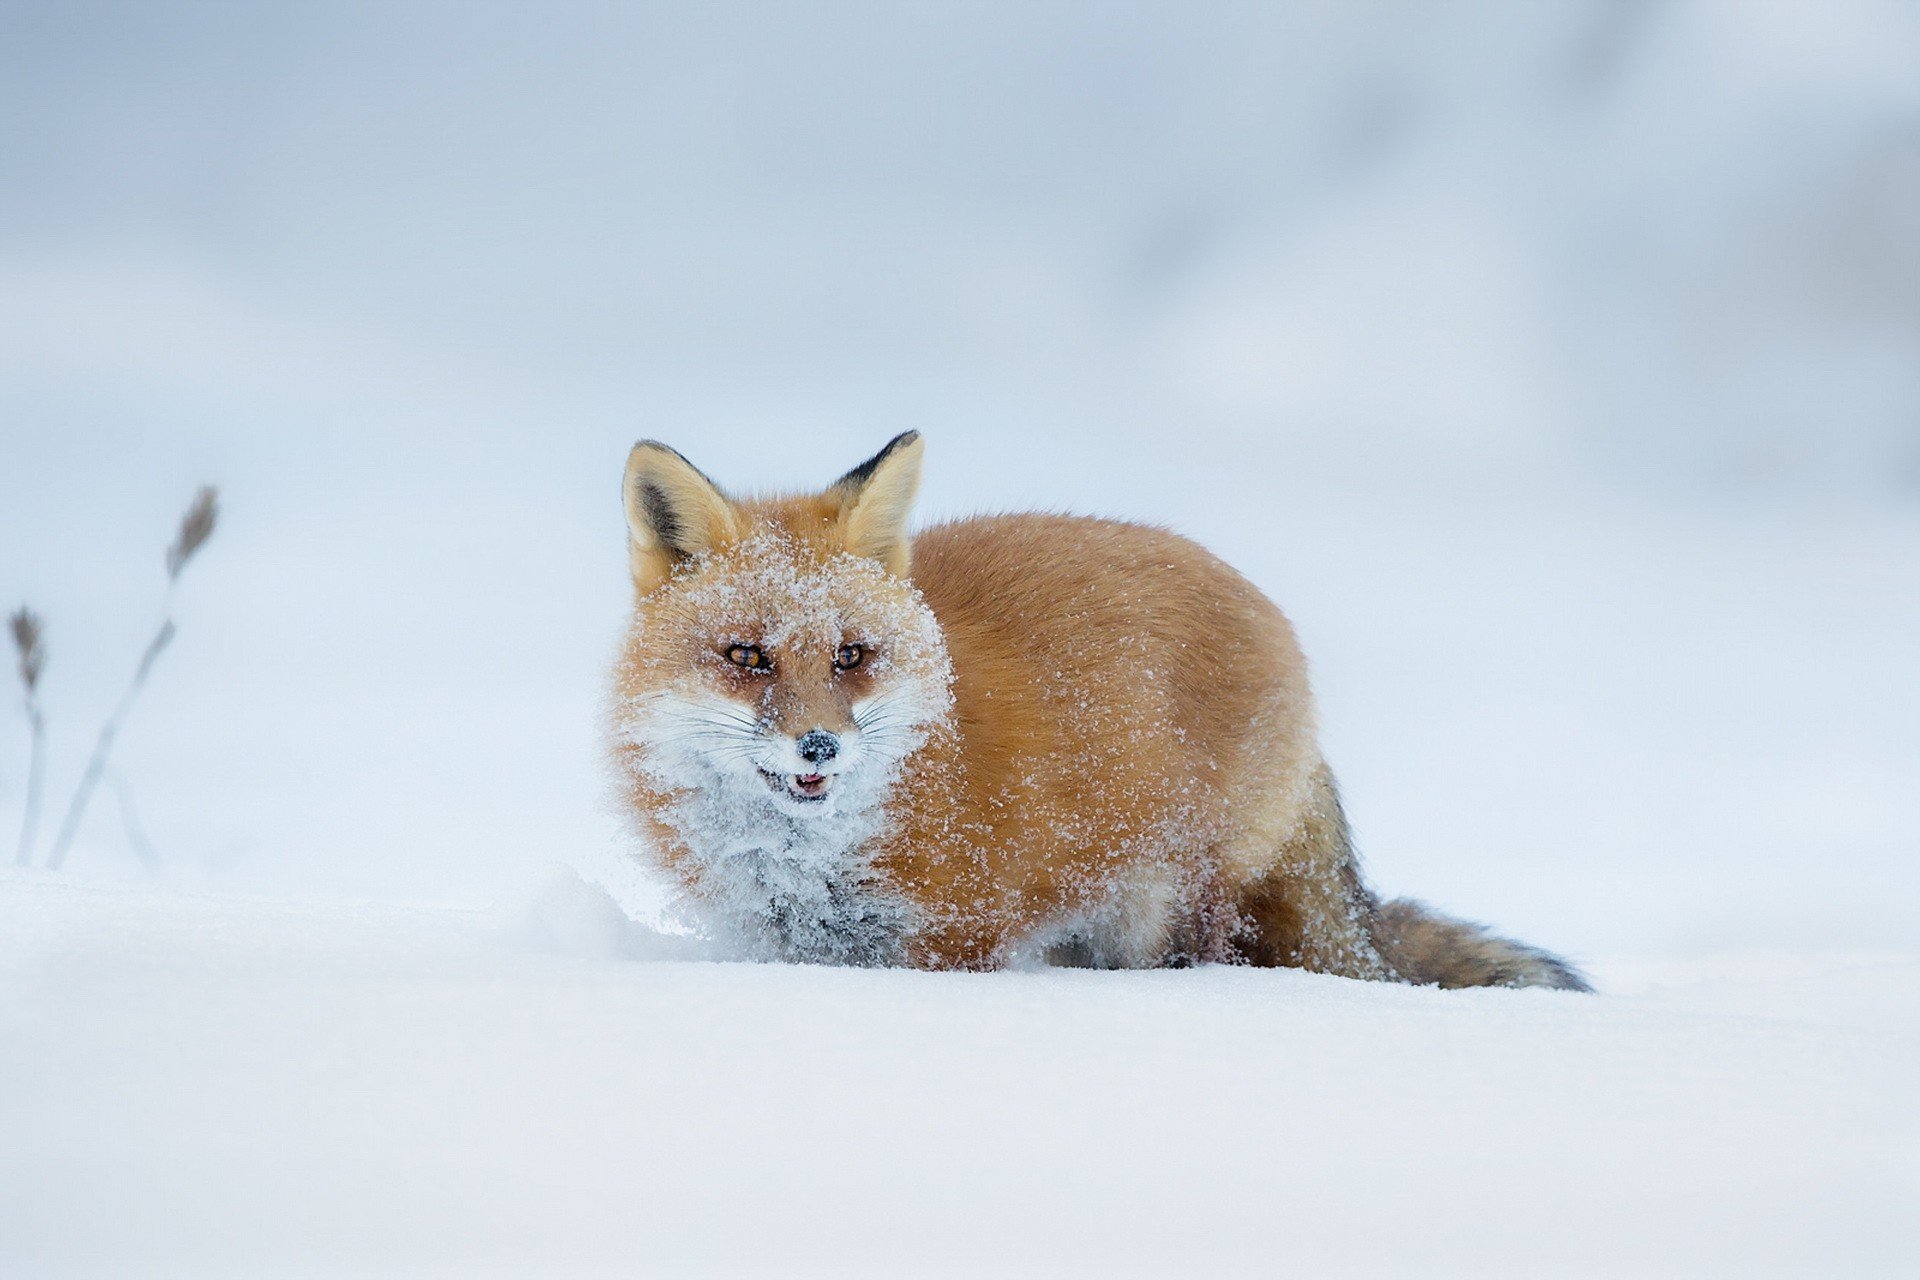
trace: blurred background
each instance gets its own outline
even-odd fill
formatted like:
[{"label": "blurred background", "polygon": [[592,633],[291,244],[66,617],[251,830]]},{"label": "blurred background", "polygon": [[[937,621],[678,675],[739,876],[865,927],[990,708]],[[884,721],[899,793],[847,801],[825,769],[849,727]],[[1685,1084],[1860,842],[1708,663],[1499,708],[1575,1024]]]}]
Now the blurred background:
[{"label": "blurred background", "polygon": [[[633,439],[659,436],[739,490],[821,485],[909,426],[930,438],[923,518],[1038,506],[1166,523],[1205,542],[1281,601],[1314,660],[1326,740],[1375,880],[1585,957],[1696,948],[1910,945],[1920,929],[1920,8],[1871,0],[1617,3],[262,5],[0,0],[0,603],[45,614],[51,770],[42,845],[161,608],[164,544],[198,483],[222,486],[223,525],[180,584],[177,639],[132,716],[65,874],[141,878],[144,838],[173,882],[261,891],[471,902],[511,900],[559,861],[617,880],[621,845],[601,762],[601,691],[628,602],[617,479]],[[0,717],[0,855],[11,851],[25,790],[26,726],[11,682]]]}]

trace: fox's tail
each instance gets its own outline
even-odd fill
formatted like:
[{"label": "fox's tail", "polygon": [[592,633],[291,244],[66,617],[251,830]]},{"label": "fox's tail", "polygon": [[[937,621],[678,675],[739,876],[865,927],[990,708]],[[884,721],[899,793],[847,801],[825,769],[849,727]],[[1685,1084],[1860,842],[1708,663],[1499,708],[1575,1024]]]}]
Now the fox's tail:
[{"label": "fox's tail", "polygon": [[1592,989],[1575,967],[1549,952],[1498,936],[1479,925],[1445,916],[1412,899],[1398,899],[1379,906],[1373,917],[1371,931],[1376,948],[1400,978],[1414,984],[1436,984],[1443,988],[1486,986],[1513,987],[1544,987],[1585,992]]}]

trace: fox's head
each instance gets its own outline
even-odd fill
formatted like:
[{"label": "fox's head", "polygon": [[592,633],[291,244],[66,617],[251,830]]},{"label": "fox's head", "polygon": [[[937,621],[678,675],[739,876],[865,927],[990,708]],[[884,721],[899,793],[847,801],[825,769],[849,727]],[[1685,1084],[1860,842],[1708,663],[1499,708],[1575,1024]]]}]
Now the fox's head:
[{"label": "fox's head", "polygon": [[731,498],[676,451],[644,440],[630,454],[624,486],[635,600],[634,624],[621,674],[625,738],[641,771],[672,789],[695,789],[741,817],[770,808],[798,822],[858,810],[882,797],[901,764],[951,706],[951,672],[938,621],[908,580],[911,548],[907,525],[924,444],[910,431],[818,494],[768,499]]}]

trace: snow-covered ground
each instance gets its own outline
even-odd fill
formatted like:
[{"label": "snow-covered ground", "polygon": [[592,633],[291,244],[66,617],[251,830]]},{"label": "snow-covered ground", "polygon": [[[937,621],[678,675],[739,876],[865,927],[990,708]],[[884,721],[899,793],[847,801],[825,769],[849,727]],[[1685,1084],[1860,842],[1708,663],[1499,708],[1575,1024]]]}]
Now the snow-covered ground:
[{"label": "snow-covered ground", "polygon": [[[368,660],[310,668],[321,693],[249,708],[191,646],[264,625],[210,590],[125,757],[133,777],[182,780],[169,864],[158,883],[136,871],[107,805],[68,873],[10,873],[0,887],[0,1257],[25,1276],[859,1274],[1908,1275],[1920,1253],[1920,681],[1920,527],[1897,508],[1705,510],[1577,499],[1277,506],[1248,528],[1245,493],[1223,468],[1224,511],[1188,516],[1293,609],[1316,660],[1326,728],[1375,880],[1572,954],[1601,994],[1415,991],[1288,972],[917,974],[690,962],[589,889],[535,896],[555,861],[575,864],[645,919],[657,906],[602,805],[593,707],[612,626],[530,680],[491,650],[501,642],[454,592],[374,628]],[[265,792],[232,794],[170,735],[210,744],[263,719],[307,733],[234,765]],[[436,606],[449,669],[377,670]],[[253,857],[200,864],[193,833],[220,822],[251,825]],[[484,715],[450,714],[473,688],[488,690]],[[434,737],[472,722],[492,732],[448,745]]]},{"label": "snow-covered ground", "polygon": [[[509,1275],[1910,1275],[1915,1252],[1920,962],[1913,955],[1768,951],[1597,968],[1605,994],[1424,990],[1250,969],[947,975],[639,959],[590,924],[592,908],[549,903],[542,928],[466,910],[302,904],[14,879],[0,885],[0,1097],[5,1097],[0,1244],[16,1276]],[[527,939],[573,941],[557,955]]]},{"label": "snow-covered ground", "polygon": [[[1920,17],[1881,0],[1308,6],[1074,3],[756,6],[117,5],[0,5],[0,608],[25,599],[47,616],[50,828],[155,617],[162,545],[196,484],[220,482],[226,515],[175,600],[180,631],[132,718],[66,871],[0,878],[0,1276],[847,1274],[1913,1275],[1919,1268],[1920,640]],[[1312,661],[1326,741],[1373,881],[1572,956],[1601,993],[1431,992],[1253,971],[929,975],[703,964],[553,872],[571,865],[644,921],[659,910],[606,803],[600,701],[626,598],[617,476],[635,437],[660,437],[739,490],[822,484],[908,426],[929,439],[923,516],[1044,507],[1162,522],[1203,540],[1286,608]],[[21,817],[26,735],[11,692],[0,710],[0,863]]]}]

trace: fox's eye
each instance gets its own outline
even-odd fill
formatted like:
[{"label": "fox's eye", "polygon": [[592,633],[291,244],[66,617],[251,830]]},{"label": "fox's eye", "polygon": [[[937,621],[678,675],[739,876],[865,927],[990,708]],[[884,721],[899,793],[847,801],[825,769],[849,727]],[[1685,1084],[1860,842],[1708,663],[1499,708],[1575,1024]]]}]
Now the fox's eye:
[{"label": "fox's eye", "polygon": [[865,646],[851,643],[842,645],[837,651],[834,666],[840,670],[850,670],[860,665],[866,657],[868,652]]},{"label": "fox's eye", "polygon": [[727,651],[727,658],[735,665],[748,670],[763,671],[770,669],[771,664],[762,649],[754,645],[734,644]]}]

